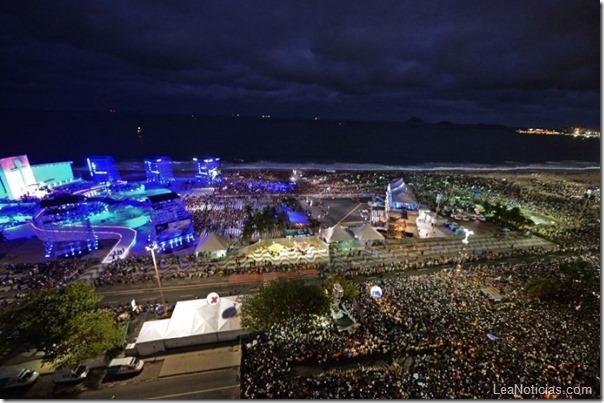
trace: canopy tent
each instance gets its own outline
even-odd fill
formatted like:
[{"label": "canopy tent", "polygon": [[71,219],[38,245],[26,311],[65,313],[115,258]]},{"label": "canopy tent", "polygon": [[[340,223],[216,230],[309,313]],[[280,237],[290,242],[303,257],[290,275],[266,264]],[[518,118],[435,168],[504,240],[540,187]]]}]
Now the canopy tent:
[{"label": "canopy tent", "polygon": [[394,193],[392,194],[392,198],[394,203],[403,204],[416,204],[417,202],[414,197],[412,193],[404,192],[400,192],[398,193]]},{"label": "canopy tent", "polygon": [[136,340],[135,349],[139,355],[147,355],[163,351],[170,348],[196,345],[234,339],[238,336],[245,333],[241,326],[239,314],[241,305],[237,300],[238,297],[221,297],[216,304],[209,304],[206,299],[200,299],[178,302],[170,319],[145,322]]},{"label": "canopy tent", "polygon": [[352,236],[341,226],[337,224],[333,226],[322,231],[321,235],[325,240],[328,243],[347,241],[353,240]]},{"label": "canopy tent", "polygon": [[364,242],[375,240],[383,240],[384,236],[378,232],[375,228],[368,224],[364,224],[358,227],[352,228],[351,227],[351,231],[355,234],[355,236],[359,241]]},{"label": "canopy tent", "polygon": [[226,254],[226,250],[228,249],[228,240],[225,238],[214,233],[201,237],[200,238],[197,245],[195,250],[195,254],[198,254],[200,252],[215,252],[224,251],[223,255]]},{"label": "canopy tent", "polygon": [[144,322],[137,339],[137,344],[140,340],[141,343],[147,343],[147,346],[151,351],[146,354],[151,354],[157,352],[161,352],[165,350],[165,347],[163,341],[164,336],[170,321],[170,319],[162,319],[164,320],[159,320]]},{"label": "canopy tent", "polygon": [[406,208],[414,211],[417,207],[417,201],[415,196],[413,192],[410,187],[406,184],[402,178],[389,184],[387,194],[390,207],[395,209],[402,208]]}]

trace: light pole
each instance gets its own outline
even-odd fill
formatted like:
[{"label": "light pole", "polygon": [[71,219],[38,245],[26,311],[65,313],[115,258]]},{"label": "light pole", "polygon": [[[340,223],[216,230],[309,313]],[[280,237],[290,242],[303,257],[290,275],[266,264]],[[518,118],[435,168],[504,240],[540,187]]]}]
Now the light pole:
[{"label": "light pole", "polygon": [[[464,245],[468,245],[469,243],[469,236],[474,234],[474,232],[465,228],[463,230],[465,234],[465,238],[461,241]],[[461,270],[463,266],[465,258],[466,257],[465,246],[464,246],[460,252],[460,261],[458,267],[459,270]]]},{"label": "light pole", "polygon": [[155,250],[159,249],[158,248],[157,244],[153,243],[152,245],[148,246],[145,247],[146,250],[151,252],[154,268],[160,292],[162,305],[165,306],[166,304],[162,288],[161,283],[160,277],[157,265],[155,254]]},{"label": "light pole", "polygon": [[[457,274],[461,271],[463,267],[464,261],[467,255],[465,249],[465,245],[469,244],[469,236],[474,234],[474,232],[465,228],[463,230],[465,234],[465,238],[461,241],[463,242],[464,246],[460,252],[460,259],[453,272],[453,278],[455,278]],[[453,302],[454,292],[451,292],[451,299],[450,303],[452,303]],[[452,282],[452,286],[454,284],[453,283],[454,279]]]},{"label": "light pole", "polygon": [[474,232],[465,228],[463,230],[465,233],[465,237],[462,241],[463,244],[467,245],[469,242],[469,237],[470,235],[474,235]]}]

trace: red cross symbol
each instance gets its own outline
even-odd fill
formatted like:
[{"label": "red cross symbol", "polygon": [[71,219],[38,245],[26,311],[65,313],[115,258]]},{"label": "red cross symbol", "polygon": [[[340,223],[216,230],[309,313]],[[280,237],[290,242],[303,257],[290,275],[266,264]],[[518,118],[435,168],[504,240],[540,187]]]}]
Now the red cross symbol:
[{"label": "red cross symbol", "polygon": [[212,298],[211,296],[211,304],[216,304],[218,300],[218,297],[217,296],[213,296]]}]

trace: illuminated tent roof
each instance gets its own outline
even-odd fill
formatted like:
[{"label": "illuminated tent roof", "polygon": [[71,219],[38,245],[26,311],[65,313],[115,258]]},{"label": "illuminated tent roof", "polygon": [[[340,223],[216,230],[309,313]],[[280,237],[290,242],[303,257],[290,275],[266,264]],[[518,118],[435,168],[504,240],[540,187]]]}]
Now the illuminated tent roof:
[{"label": "illuminated tent roof", "polygon": [[383,240],[384,236],[381,234],[369,224],[364,224],[358,227],[352,228],[350,229],[355,235],[358,240],[362,241],[379,240]]},{"label": "illuminated tent roof", "polygon": [[213,251],[226,250],[228,249],[228,240],[225,238],[217,235],[213,233],[208,235],[200,238],[196,247],[195,253],[204,252],[209,252]]},{"label": "illuminated tent roof", "polygon": [[349,241],[353,239],[351,235],[338,224],[333,226],[322,231],[321,235],[325,240],[325,241],[329,243],[345,241]]},{"label": "illuminated tent roof", "polygon": [[417,204],[417,201],[413,192],[405,182],[402,178],[394,182],[389,185],[389,189],[393,202],[397,203],[410,204]]}]

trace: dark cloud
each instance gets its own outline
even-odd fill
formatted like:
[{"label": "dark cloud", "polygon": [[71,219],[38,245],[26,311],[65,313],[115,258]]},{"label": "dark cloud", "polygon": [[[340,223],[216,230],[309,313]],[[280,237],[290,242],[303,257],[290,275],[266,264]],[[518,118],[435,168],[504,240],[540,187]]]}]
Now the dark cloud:
[{"label": "dark cloud", "polygon": [[597,2],[567,0],[546,2],[539,0],[487,2],[479,1],[306,1],[234,1],[228,2],[194,1],[161,2],[157,1],[94,2],[81,0],[53,2],[24,1],[0,3],[0,64],[3,72],[1,106],[85,109],[167,110],[176,112],[247,113],[262,113],[397,120],[416,115],[432,121],[481,122],[552,125],[583,123],[599,127],[600,97],[600,8]]}]

